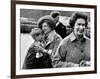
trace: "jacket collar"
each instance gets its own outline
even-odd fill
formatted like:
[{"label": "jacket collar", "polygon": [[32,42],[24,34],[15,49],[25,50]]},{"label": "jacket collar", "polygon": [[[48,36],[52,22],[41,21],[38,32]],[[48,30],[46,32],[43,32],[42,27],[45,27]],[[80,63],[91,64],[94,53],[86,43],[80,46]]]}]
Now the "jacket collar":
[{"label": "jacket collar", "polygon": [[57,33],[53,30],[54,31],[52,31],[47,35],[46,44],[47,45],[51,43],[52,42],[53,42],[55,34]]}]

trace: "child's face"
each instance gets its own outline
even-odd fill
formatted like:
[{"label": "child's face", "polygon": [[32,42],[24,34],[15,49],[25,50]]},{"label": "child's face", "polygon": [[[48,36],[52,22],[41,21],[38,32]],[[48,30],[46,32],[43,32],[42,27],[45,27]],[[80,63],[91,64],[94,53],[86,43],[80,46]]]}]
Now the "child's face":
[{"label": "child's face", "polygon": [[42,34],[36,34],[35,37],[35,41],[41,41],[42,39]]}]

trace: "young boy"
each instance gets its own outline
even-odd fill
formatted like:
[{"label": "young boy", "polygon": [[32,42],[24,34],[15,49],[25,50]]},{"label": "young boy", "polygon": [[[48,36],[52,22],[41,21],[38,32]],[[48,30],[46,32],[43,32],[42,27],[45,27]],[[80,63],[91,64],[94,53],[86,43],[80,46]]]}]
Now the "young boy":
[{"label": "young boy", "polygon": [[28,50],[28,52],[25,59],[23,66],[23,69],[31,69],[44,68],[52,68],[51,61],[51,60],[48,54],[40,51],[39,52],[41,46],[42,48],[45,47],[45,43],[43,41],[43,37],[42,32],[40,28],[36,28],[32,29],[32,30],[30,34],[34,40],[34,42],[30,47]]}]

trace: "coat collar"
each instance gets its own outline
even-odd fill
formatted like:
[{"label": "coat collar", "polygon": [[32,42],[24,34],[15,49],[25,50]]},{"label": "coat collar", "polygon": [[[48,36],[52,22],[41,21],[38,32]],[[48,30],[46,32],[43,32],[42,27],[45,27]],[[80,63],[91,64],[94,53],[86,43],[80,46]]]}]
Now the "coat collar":
[{"label": "coat collar", "polygon": [[58,26],[60,22],[58,21],[56,24],[56,26]]},{"label": "coat collar", "polygon": [[47,45],[51,43],[52,42],[53,42],[55,34],[57,33],[53,30],[54,31],[52,31],[47,35],[46,44]]}]

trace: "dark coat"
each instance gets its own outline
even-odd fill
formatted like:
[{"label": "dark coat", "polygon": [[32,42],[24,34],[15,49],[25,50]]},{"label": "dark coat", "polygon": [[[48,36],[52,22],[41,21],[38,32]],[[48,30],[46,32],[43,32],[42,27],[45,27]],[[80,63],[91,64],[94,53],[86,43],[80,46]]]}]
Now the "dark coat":
[{"label": "dark coat", "polygon": [[43,56],[39,58],[36,58],[36,51],[34,49],[34,45],[35,47],[34,42],[29,49],[27,54],[25,58],[24,64],[23,65],[23,69],[31,69],[44,68],[52,68],[51,61],[51,60],[48,54],[47,53],[43,53],[42,52]]},{"label": "dark coat", "polygon": [[60,22],[59,21],[55,29],[55,31],[63,38],[65,38],[67,36],[66,31],[66,26],[65,26]]}]

